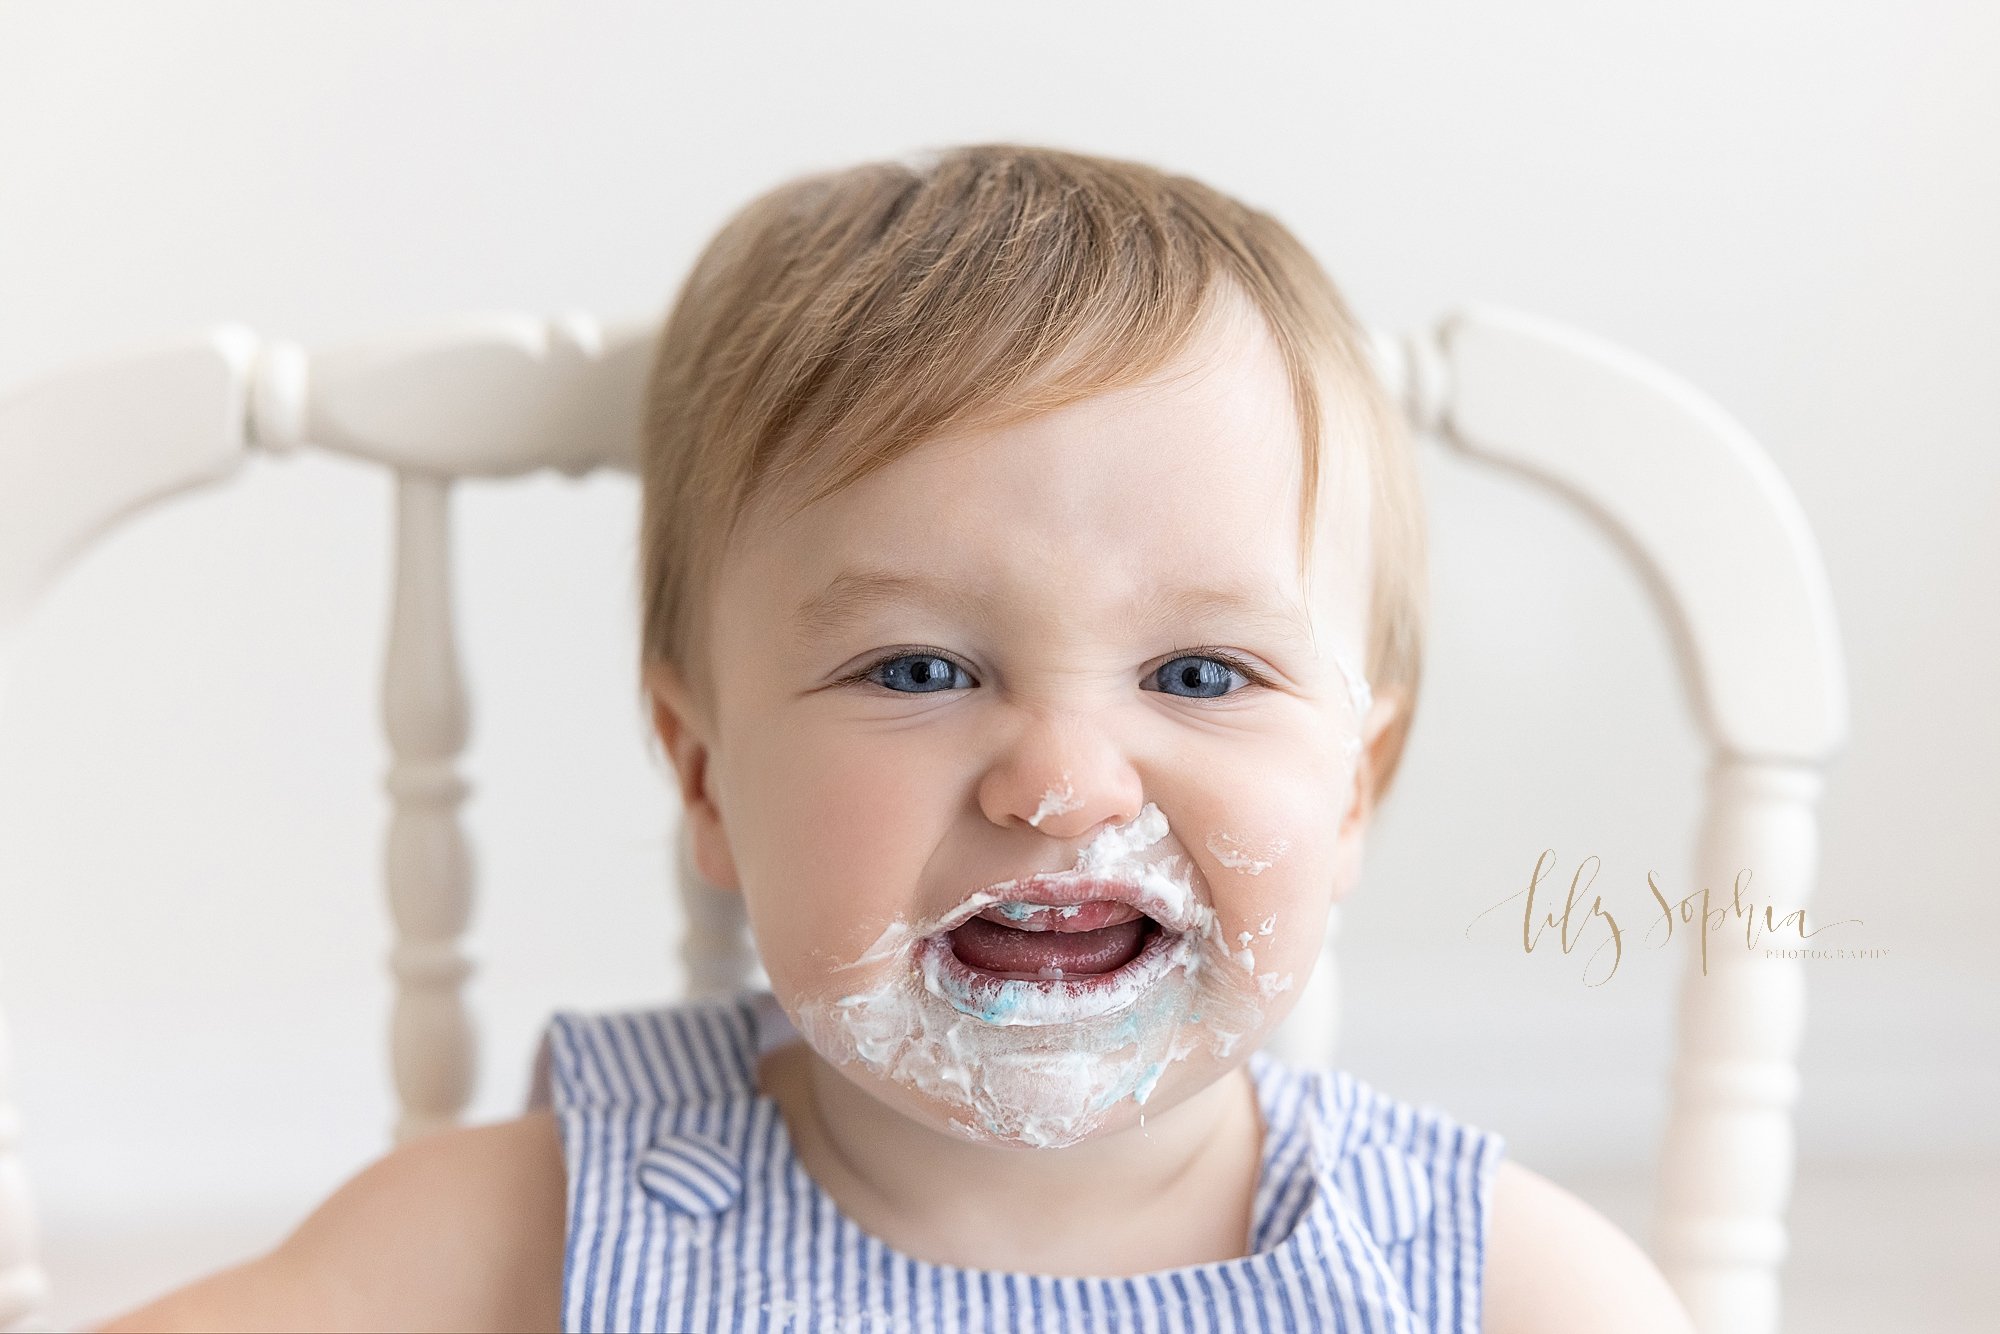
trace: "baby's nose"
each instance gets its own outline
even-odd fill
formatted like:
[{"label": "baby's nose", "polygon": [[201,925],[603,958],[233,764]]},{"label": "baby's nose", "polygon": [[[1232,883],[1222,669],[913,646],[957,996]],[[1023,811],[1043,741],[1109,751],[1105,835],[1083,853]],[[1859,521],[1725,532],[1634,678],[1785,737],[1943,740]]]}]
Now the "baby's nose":
[{"label": "baby's nose", "polygon": [[1012,712],[1003,725],[1008,732],[994,737],[996,745],[978,781],[977,798],[982,810],[994,824],[1011,829],[1031,828],[1058,840],[1079,841],[1093,837],[1102,827],[1135,819],[1146,800],[1145,786],[1126,739],[1101,719],[1069,711],[1035,709]]},{"label": "baby's nose", "polygon": [[1101,835],[1104,830],[1125,825],[1138,818],[1145,803],[1136,775],[1123,765],[1085,769],[1063,768],[1055,777],[1019,787],[1008,785],[1005,798],[1011,821],[1019,821],[1050,837],[1079,844]]}]

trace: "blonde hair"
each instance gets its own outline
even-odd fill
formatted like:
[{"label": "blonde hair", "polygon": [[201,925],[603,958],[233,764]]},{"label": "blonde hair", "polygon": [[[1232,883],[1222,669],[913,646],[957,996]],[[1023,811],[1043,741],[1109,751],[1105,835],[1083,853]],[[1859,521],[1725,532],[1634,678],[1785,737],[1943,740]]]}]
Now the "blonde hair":
[{"label": "blonde hair", "polygon": [[1406,428],[1373,370],[1365,340],[1333,283],[1301,243],[1276,219],[1194,180],[1134,162],[1003,142],[963,146],[795,178],[750,201],[718,231],[689,273],[660,332],[644,396],[641,461],[641,660],[670,663],[711,718],[714,700],[706,649],[710,592],[733,537],[752,516],[782,520],[945,433],[1007,424],[1152,377],[1189,345],[1223,284],[1234,284],[1260,310],[1286,365],[1301,426],[1300,572],[1312,568],[1323,436],[1355,452],[1369,481],[1372,584],[1365,674],[1375,690],[1398,689],[1406,705],[1385,736],[1375,792],[1386,792],[1408,733],[1421,668],[1425,574],[1421,497]]}]

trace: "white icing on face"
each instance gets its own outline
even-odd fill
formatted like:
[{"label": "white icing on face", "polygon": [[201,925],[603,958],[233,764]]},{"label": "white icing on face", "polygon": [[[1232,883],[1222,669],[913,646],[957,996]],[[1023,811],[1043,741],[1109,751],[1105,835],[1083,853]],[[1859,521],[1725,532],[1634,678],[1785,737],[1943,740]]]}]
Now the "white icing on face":
[{"label": "white icing on face", "polygon": [[[981,890],[941,916],[913,926],[899,916],[861,956],[837,969],[872,968],[874,984],[830,1001],[804,1000],[797,1017],[801,1036],[834,1064],[855,1064],[951,1106],[950,1124],[970,1140],[1059,1148],[1087,1138],[1125,1099],[1144,1104],[1168,1066],[1203,1047],[1226,1059],[1244,1035],[1264,1027],[1263,1003],[1291,986],[1291,974],[1254,977],[1250,950],[1229,951],[1214,909],[1197,894],[1193,864],[1177,854],[1150,853],[1170,832],[1164,814],[1149,801],[1131,823],[1105,829],[1079,852],[1076,871],[1135,886],[1149,915],[1188,926],[1149,966],[1135,961],[1109,982],[1079,986],[1003,979],[982,986],[978,997],[955,985],[940,964],[945,930],[1007,897],[1008,882]],[[1268,937],[1276,928],[1275,912],[1259,928]]]},{"label": "white icing on face", "polygon": [[[1253,971],[1255,966],[1254,953],[1249,947],[1253,937],[1251,932],[1239,932],[1238,939],[1239,948],[1236,952],[1236,956],[1246,971]],[[1256,936],[1267,937],[1275,931],[1276,914],[1274,913],[1264,919],[1256,932]]]},{"label": "white icing on face", "polygon": [[[1352,657],[1343,652],[1335,652],[1332,656],[1348,687],[1350,702],[1358,725],[1366,719],[1373,706],[1373,699],[1371,686],[1362,670],[1354,664]],[[1358,739],[1350,738],[1357,750],[1359,745]]]},{"label": "white icing on face", "polygon": [[1219,831],[1210,835],[1206,841],[1206,848],[1226,867],[1251,875],[1256,875],[1269,868],[1290,846],[1289,840],[1276,837],[1263,844],[1255,845],[1236,835]]},{"label": "white icing on face", "polygon": [[1069,774],[1065,771],[1062,775],[1060,794],[1054,786],[1046,791],[1034,815],[1029,818],[1030,825],[1038,827],[1043,820],[1078,809],[1083,803],[1076,795],[1070,783]]}]

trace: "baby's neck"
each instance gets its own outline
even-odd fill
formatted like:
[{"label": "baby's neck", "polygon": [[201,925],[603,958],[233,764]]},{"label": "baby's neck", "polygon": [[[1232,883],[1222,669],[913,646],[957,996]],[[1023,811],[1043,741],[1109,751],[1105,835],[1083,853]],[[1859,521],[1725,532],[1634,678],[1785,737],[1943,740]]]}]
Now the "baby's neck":
[{"label": "baby's neck", "polygon": [[1252,1079],[1243,1067],[1138,1126],[1054,1151],[983,1145],[947,1136],[881,1103],[841,1074],[802,1041],[791,1041],[765,1054],[758,1068],[758,1088],[778,1104],[795,1151],[807,1171],[859,1227],[902,1253],[929,1263],[1060,1276],[1124,1276],[1248,1256],[1264,1129]]}]

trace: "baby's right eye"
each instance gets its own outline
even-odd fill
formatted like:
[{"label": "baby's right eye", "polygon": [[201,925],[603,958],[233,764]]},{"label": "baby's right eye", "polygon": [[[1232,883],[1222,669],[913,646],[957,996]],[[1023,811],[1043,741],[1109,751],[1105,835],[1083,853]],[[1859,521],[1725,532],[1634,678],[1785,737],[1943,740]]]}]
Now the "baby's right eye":
[{"label": "baby's right eye", "polygon": [[[963,669],[949,659],[932,652],[905,652],[880,659],[845,680],[849,682],[875,682],[896,693],[938,693],[951,687],[954,673],[967,677]],[[897,683],[905,679],[912,683],[913,689],[904,689]]]}]

